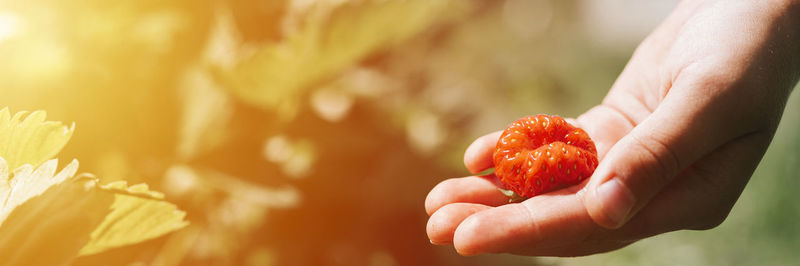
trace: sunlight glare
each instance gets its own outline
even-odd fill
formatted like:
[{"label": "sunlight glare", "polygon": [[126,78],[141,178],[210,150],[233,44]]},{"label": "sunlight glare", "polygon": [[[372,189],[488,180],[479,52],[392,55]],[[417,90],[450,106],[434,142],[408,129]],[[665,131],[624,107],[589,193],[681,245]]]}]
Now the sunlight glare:
[{"label": "sunlight glare", "polygon": [[11,13],[5,12],[0,12],[0,44],[4,41],[13,37],[19,33],[21,24],[19,17]]}]

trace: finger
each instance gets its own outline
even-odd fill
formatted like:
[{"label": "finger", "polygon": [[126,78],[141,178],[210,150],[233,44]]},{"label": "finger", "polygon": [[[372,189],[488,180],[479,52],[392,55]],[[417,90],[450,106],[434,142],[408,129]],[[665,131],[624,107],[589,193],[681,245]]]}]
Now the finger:
[{"label": "finger", "polygon": [[428,221],[426,231],[431,243],[439,245],[444,244],[451,244],[453,239],[453,234],[460,223],[469,216],[480,211],[491,208],[491,207],[479,204],[465,203],[453,203],[442,207],[432,214]]},{"label": "finger", "polygon": [[[618,228],[626,222],[680,172],[724,143],[756,128],[743,117],[749,117],[742,113],[743,106],[727,104],[731,100],[722,95],[709,96],[706,89],[687,89],[699,85],[694,81],[677,80],[671,92],[654,112],[615,144],[608,152],[597,168],[589,183],[586,198],[586,207],[594,221],[605,228]],[[730,84],[713,84],[721,86],[730,86]]]},{"label": "finger", "polygon": [[425,208],[428,215],[431,215],[444,205],[458,202],[469,203],[476,203],[491,206],[498,206],[507,203],[509,198],[501,193],[498,189],[496,177],[493,176],[479,177],[474,176],[448,179],[436,185],[429,193],[425,201]]},{"label": "finger", "polygon": [[579,195],[572,193],[538,195],[518,204],[509,204],[478,212],[466,218],[457,228],[453,237],[453,243],[458,252],[463,255],[473,255],[483,253],[494,253],[507,252],[530,255],[550,255],[544,252],[553,252],[558,247],[569,245],[582,242],[592,231],[600,229],[592,220],[586,212]]},{"label": "finger", "polygon": [[493,165],[493,161],[492,157],[498,141],[503,131],[497,131],[478,138],[469,146],[465,152],[464,159],[464,163],[466,167],[471,173],[475,174],[492,167]]}]

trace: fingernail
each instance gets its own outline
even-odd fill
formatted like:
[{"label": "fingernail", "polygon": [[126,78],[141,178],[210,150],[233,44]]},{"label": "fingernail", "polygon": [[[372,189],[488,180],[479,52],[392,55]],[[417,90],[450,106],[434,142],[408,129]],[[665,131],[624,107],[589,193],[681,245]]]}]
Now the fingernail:
[{"label": "fingernail", "polygon": [[603,211],[609,220],[613,223],[615,228],[623,224],[626,220],[635,203],[632,193],[616,178],[612,178],[601,185],[597,190],[598,197],[600,198],[603,203]]},{"label": "fingernail", "polygon": [[438,242],[433,240],[429,240],[431,244],[436,245],[446,245],[450,243],[444,242]]}]

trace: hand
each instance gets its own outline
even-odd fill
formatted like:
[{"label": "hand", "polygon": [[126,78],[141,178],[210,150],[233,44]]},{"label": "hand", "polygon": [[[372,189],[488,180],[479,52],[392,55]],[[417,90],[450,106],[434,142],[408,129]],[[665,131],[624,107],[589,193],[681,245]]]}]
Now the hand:
[{"label": "hand", "polygon": [[[800,28],[796,1],[683,1],[673,12],[638,48],[602,103],[577,118],[574,123],[585,129],[597,144],[600,164],[590,179],[579,185],[531,198],[519,203],[507,204],[507,198],[498,191],[495,176],[453,178],[444,181],[432,189],[424,205],[430,217],[426,231],[433,244],[453,244],[458,252],[465,255],[484,253],[510,253],[527,255],[574,256],[615,250],[647,237],[680,229],[704,230],[715,227],[724,221],[762,157],[775,132],[791,89],[797,81],[800,68]],[[465,152],[465,165],[473,174],[492,167],[492,153],[501,132],[496,132],[477,139]]]}]

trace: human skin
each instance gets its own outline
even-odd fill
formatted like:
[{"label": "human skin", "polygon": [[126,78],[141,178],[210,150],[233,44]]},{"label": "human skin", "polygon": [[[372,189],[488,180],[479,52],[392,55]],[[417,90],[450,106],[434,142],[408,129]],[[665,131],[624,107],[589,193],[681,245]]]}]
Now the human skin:
[{"label": "human skin", "polygon": [[[541,256],[579,256],[615,250],[647,237],[681,229],[704,230],[714,228],[724,221],[763,156],[777,128],[788,97],[800,75],[800,1],[687,0],[680,3],[658,28],[642,42],[602,102],[570,122],[586,130],[597,145],[600,164],[590,179],[582,184],[534,197],[518,203],[508,203],[508,198],[498,191],[497,177],[490,175],[448,179],[435,186],[426,198],[425,207],[428,214],[427,234],[432,244],[453,245],[459,254],[504,253]],[[501,131],[478,138],[465,152],[465,166],[474,174],[492,167],[492,154]]]}]

